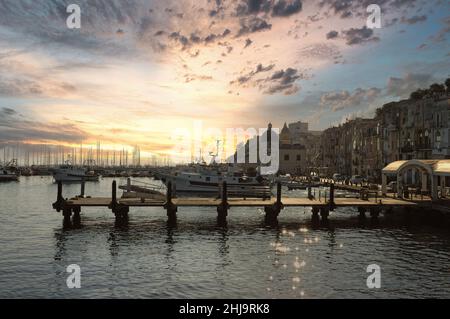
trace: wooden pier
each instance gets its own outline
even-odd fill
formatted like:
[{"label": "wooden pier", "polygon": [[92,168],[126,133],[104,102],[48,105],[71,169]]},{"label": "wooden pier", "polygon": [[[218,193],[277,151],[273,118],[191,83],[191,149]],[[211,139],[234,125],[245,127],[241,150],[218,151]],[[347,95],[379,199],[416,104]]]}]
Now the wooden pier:
[{"label": "wooden pier", "polygon": [[169,223],[176,221],[178,208],[187,207],[214,207],[217,211],[217,219],[219,223],[226,222],[229,209],[233,207],[260,207],[265,209],[265,222],[270,223],[276,223],[278,215],[285,207],[311,207],[313,219],[319,219],[319,213],[322,220],[327,220],[330,212],[339,207],[353,207],[357,209],[361,217],[365,217],[365,213],[369,212],[371,217],[376,218],[384,210],[390,210],[397,207],[410,208],[431,207],[432,201],[427,199],[407,200],[389,197],[380,197],[376,195],[372,198],[361,196],[357,198],[335,198],[335,184],[329,184],[329,191],[313,196],[311,189],[308,189],[309,198],[300,198],[282,197],[282,190],[281,183],[278,183],[276,197],[271,199],[247,198],[228,198],[227,189],[227,183],[223,183],[218,198],[175,198],[172,194],[172,185],[168,185],[165,200],[156,200],[141,198],[117,198],[117,183],[112,181],[111,198],[101,197],[85,197],[84,192],[84,185],[81,186],[81,195],[70,199],[64,199],[62,192],[62,183],[58,184],[57,201],[52,205],[55,210],[62,213],[65,221],[70,221],[71,216],[76,221],[80,221],[80,213],[82,208],[97,207],[107,207],[113,212],[117,220],[127,219],[131,207],[160,207],[166,209]]}]

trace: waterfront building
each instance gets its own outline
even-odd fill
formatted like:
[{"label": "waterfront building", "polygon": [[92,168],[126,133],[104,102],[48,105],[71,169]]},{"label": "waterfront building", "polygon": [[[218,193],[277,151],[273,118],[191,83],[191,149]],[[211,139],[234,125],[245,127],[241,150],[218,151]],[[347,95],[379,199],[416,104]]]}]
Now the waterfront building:
[{"label": "waterfront building", "polygon": [[376,112],[376,116],[372,119],[366,119],[358,118],[324,131],[320,139],[319,154],[317,158],[317,166],[325,168],[326,174],[330,176],[335,173],[346,175],[361,175],[375,181],[380,181],[382,169],[390,163],[396,161],[417,159],[421,160],[436,159],[450,159],[450,95],[435,95],[416,100],[410,99],[386,104]]},{"label": "waterfront building", "polygon": [[309,130],[309,123],[305,122],[297,121],[299,122],[289,123],[289,129],[292,135],[292,143],[295,144],[303,145],[307,151],[306,150],[305,157],[305,167],[304,171],[307,175],[315,167],[320,153],[320,143],[321,139],[322,131],[315,131]]},{"label": "waterfront building", "polygon": [[294,135],[291,129],[291,123],[289,126],[285,123],[280,133],[279,160],[279,174],[286,174],[299,175],[304,173],[306,168],[306,150],[305,146],[299,143],[299,139],[294,138],[301,132],[296,127]]}]

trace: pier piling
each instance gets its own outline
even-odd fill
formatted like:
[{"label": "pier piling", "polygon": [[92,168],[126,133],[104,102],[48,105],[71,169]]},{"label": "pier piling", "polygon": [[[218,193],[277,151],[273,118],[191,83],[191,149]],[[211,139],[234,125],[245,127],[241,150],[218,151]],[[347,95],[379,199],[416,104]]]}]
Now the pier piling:
[{"label": "pier piling", "polygon": [[265,213],[265,222],[269,224],[275,224],[277,223],[277,219],[279,214],[284,207],[281,199],[282,197],[282,187],[281,182],[277,182],[277,188],[276,201],[273,205],[264,207]]},{"label": "pier piling", "polygon": [[328,220],[329,213],[330,209],[327,207],[321,207],[320,210],[320,215],[322,219],[322,221],[324,221]]},{"label": "pier piling", "polygon": [[319,207],[314,206],[313,208],[312,206],[312,220],[313,222],[317,222],[319,219]]},{"label": "pier piling", "polygon": [[221,224],[226,223],[226,219],[228,214],[229,205],[228,200],[227,185],[226,181],[222,181],[221,194],[221,202],[217,209],[218,214],[217,219],[219,224]]},{"label": "pier piling", "polygon": [[59,181],[57,187],[57,198],[56,202],[52,204],[53,208],[58,212],[60,212],[61,211],[63,207],[64,201],[62,194],[62,183],[63,182]]},{"label": "pier piling", "polygon": [[334,202],[335,194],[335,188],[334,183],[330,183],[330,187],[329,204],[329,209],[330,211],[334,211],[335,207],[335,200]]},{"label": "pier piling", "polygon": [[370,210],[370,214],[371,218],[375,218],[374,219],[379,217],[380,211],[381,209],[378,207],[371,207]]},{"label": "pier piling", "polygon": [[117,185],[115,179],[112,183],[112,198],[110,207],[112,210],[114,214],[117,206],[118,206],[117,199]]},{"label": "pier piling", "polygon": [[177,214],[177,206],[173,204],[172,199],[172,183],[170,180],[167,185],[166,200],[166,201],[163,206],[165,208],[167,212],[168,222],[173,223],[171,222],[176,222],[177,217],[176,212]]},{"label": "pier piling", "polygon": [[67,207],[63,209],[63,213],[62,214],[64,218],[64,222],[65,224],[69,224],[70,223],[70,219],[72,214],[72,209]]},{"label": "pier piling", "polygon": [[83,177],[81,182],[81,186],[80,197],[83,198],[85,197],[85,178]]},{"label": "pier piling", "polygon": [[124,205],[120,205],[117,200],[117,182],[114,180],[112,183],[112,195],[111,202],[109,206],[109,207],[115,215],[116,219],[116,221],[125,219],[128,217],[129,207]]},{"label": "pier piling", "polygon": [[73,224],[77,226],[78,225],[80,225],[81,221],[81,217],[80,215],[81,211],[81,207],[77,206],[72,209],[73,213],[73,218],[72,216],[73,222]]},{"label": "pier piling", "polygon": [[366,208],[362,207],[358,207],[359,217],[363,219],[367,216],[365,216],[366,210]]}]

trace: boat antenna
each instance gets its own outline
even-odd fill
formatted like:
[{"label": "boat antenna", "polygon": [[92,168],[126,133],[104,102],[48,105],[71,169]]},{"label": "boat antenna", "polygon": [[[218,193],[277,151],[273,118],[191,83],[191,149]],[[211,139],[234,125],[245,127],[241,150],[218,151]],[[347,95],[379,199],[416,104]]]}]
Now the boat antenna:
[{"label": "boat antenna", "polygon": [[216,159],[219,154],[219,150],[220,140],[216,140],[216,153],[214,154],[213,152],[209,152],[209,154],[212,158],[211,164],[212,162],[212,164],[216,163]]}]

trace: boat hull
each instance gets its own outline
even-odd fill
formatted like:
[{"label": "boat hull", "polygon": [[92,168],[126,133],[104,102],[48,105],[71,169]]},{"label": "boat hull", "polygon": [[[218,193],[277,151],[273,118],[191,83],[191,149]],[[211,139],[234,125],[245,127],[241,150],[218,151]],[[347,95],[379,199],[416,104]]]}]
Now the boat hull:
[{"label": "boat hull", "polygon": [[6,182],[15,181],[19,181],[19,176],[10,174],[6,175],[0,175],[0,182]]},{"label": "boat hull", "polygon": [[86,182],[98,182],[99,180],[99,176],[82,176],[66,174],[55,174],[54,177],[55,182],[82,182],[83,180]]}]

